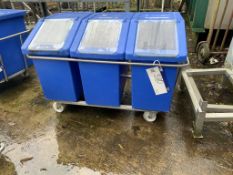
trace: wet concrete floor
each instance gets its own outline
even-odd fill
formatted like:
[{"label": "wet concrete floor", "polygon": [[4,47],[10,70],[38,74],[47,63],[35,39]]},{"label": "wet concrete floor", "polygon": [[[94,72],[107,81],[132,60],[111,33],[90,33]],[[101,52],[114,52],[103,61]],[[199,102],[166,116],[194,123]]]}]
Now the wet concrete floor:
[{"label": "wet concrete floor", "polygon": [[[73,106],[69,106],[63,113],[59,114],[52,109],[52,103],[44,99],[39,83],[33,70],[31,70],[31,76],[27,78],[18,77],[5,84],[0,85],[0,140],[7,145],[0,158],[0,175],[22,175],[26,174],[31,175],[74,175],[78,174],[83,175],[115,174],[138,175],[209,175],[233,175],[233,127],[232,123],[221,122],[217,123],[205,123],[203,132],[204,138],[196,140],[192,138],[192,120],[194,119],[192,106],[187,92],[181,93],[176,91],[174,96],[170,113],[161,113],[155,123],[146,123],[142,117],[142,112],[123,111],[117,110]],[[201,86],[201,91],[211,102],[220,101],[224,99],[231,104],[233,92],[221,85],[221,77],[219,83],[215,84],[215,80],[206,83],[204,78],[197,80]],[[196,60],[195,55],[190,54],[190,60],[193,67],[201,67]],[[188,39],[188,43],[192,43],[192,39]],[[220,88],[222,91],[215,91]]]},{"label": "wet concrete floor", "polygon": [[0,159],[0,175],[26,174],[33,175],[45,174],[49,175],[78,174],[146,174],[144,175],[161,174],[167,175],[174,174],[180,175],[195,174],[212,174],[233,175],[233,148],[232,125],[225,123],[209,123],[205,124],[203,133],[205,139],[197,140],[192,138],[192,131],[193,110],[187,93],[176,92],[173,101],[170,113],[160,114],[156,122],[152,123],[148,123],[143,120],[141,112],[124,111],[73,106],[69,106],[64,113],[58,114],[52,108],[52,103],[44,99],[39,83],[32,69],[30,78],[18,78],[14,79],[8,83],[1,85],[0,92],[0,141],[5,141],[6,147]]}]

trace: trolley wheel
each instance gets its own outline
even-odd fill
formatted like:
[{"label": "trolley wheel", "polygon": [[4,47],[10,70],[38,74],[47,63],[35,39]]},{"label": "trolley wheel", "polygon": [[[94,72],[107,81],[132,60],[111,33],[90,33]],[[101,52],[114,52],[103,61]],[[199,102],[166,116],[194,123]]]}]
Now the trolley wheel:
[{"label": "trolley wheel", "polygon": [[205,63],[210,56],[210,50],[209,46],[207,42],[200,42],[197,46],[197,53],[198,59],[201,63]]},{"label": "trolley wheel", "polygon": [[53,108],[56,112],[61,113],[65,110],[65,105],[57,102],[54,102],[53,104]]},{"label": "trolley wheel", "polygon": [[143,117],[145,121],[150,122],[154,122],[157,118],[157,116],[158,112],[150,112],[146,111],[148,112],[144,112]]}]

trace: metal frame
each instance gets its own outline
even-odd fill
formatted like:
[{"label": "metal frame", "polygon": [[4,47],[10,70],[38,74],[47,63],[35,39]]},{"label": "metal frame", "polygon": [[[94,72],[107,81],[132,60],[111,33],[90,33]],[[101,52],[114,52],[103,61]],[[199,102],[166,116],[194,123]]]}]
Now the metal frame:
[{"label": "metal frame", "polygon": [[[189,61],[187,57],[187,63],[177,64],[160,64],[157,60],[157,63],[141,63],[137,62],[119,61],[113,61],[93,60],[83,59],[73,58],[55,57],[37,56],[27,55],[27,58],[32,59],[45,60],[62,61],[81,62],[93,63],[104,64],[113,64],[124,65],[131,66],[129,65],[140,66],[151,66],[170,67],[175,67],[180,68],[189,66]],[[63,105],[74,105],[83,106],[94,107],[103,108],[116,109],[125,110],[140,111],[144,111],[144,112],[143,116],[146,121],[151,122],[155,121],[157,116],[158,111],[149,111],[137,109],[135,109],[130,105],[126,104],[122,104],[118,107],[95,105],[90,105],[85,102],[87,101],[68,102],[70,101],[55,101],[53,106],[56,112],[61,112],[63,111],[65,106]],[[121,77],[126,78],[131,78],[131,75],[128,75],[122,74]],[[179,77],[177,81],[178,83],[180,78]]]},{"label": "metal frame", "polygon": [[192,76],[205,75],[224,74],[233,84],[233,71],[227,68],[212,68],[210,69],[186,69],[182,71],[182,79],[184,82],[188,91],[194,108],[195,114],[195,119],[193,123],[193,137],[196,138],[203,138],[202,133],[204,122],[228,121],[233,121],[233,105],[227,105],[209,104],[208,101],[204,101]]},{"label": "metal frame", "polygon": [[[0,53],[0,73],[3,72],[4,78],[4,79],[0,81],[0,84],[6,82],[15,77],[19,75],[23,74],[27,75],[28,71],[28,65],[27,60],[25,56],[23,56],[24,62],[24,69],[12,75],[8,76],[6,70],[6,68],[3,61],[2,55]],[[26,33],[30,32],[30,30],[25,30],[27,31],[20,32],[10,35],[0,38],[0,42],[5,40],[19,36],[20,38],[20,42],[22,46],[23,42],[22,35]]]},{"label": "metal frame", "polygon": [[144,110],[136,109],[131,106],[133,105],[121,104],[119,107],[115,106],[117,107],[112,106],[108,106],[94,105],[87,104],[86,101],[69,102],[67,102],[69,101],[56,101],[61,104],[74,105],[82,106],[95,107],[101,108],[116,109],[122,110],[137,111],[146,111]]},{"label": "metal frame", "polygon": [[[96,8],[96,3],[100,3],[104,2],[109,3],[115,2],[113,3],[124,3],[124,10],[126,11],[130,11],[130,0],[4,0],[6,1],[10,1],[12,5],[12,8],[14,8],[13,2],[33,2],[40,3],[55,2],[59,3],[66,2],[81,3],[85,2],[86,3],[93,3],[93,11],[97,10],[96,9],[95,6]],[[47,12],[47,8],[45,7],[41,7],[41,10]],[[45,15],[46,17],[46,14]]]},{"label": "metal frame", "polygon": [[95,63],[104,64],[111,64],[126,65],[143,66],[153,66],[170,67],[177,67],[181,68],[184,67],[189,66],[189,61],[187,58],[187,63],[177,64],[166,64],[160,63],[156,59],[154,63],[143,63],[137,62],[119,61],[107,61],[99,60],[81,59],[77,58],[59,57],[55,57],[41,56],[37,56],[27,55],[26,57],[30,59],[46,60],[61,61],[81,62]]},{"label": "metal frame", "polygon": [[[40,4],[39,7],[43,17],[50,13],[46,6],[44,5],[48,2],[54,2],[58,3],[58,8],[60,12],[62,11],[61,4],[62,3],[64,2],[71,3],[71,6],[67,9],[63,11],[79,11],[79,6],[76,5],[79,3],[81,3],[81,9],[83,5],[83,3],[92,3],[93,5],[92,7],[94,12],[97,10],[96,7],[99,3],[106,3],[106,7],[110,6],[107,4],[110,3],[124,3],[124,7],[120,9],[108,9],[106,10],[115,11],[129,11],[133,10],[134,11],[131,6],[131,1],[129,0],[4,0],[5,2],[9,1],[11,3],[11,7],[15,9],[14,2],[22,2],[25,8],[31,11],[31,9],[26,3],[30,2],[33,3],[38,3]],[[165,0],[161,0],[161,7],[154,7],[153,9],[149,8],[145,9],[141,9],[141,4],[140,0],[137,0],[136,5],[136,11],[159,11],[163,12],[166,5],[167,4]],[[173,2],[174,1],[170,0],[170,8],[172,11],[173,7]]]},{"label": "metal frame", "polygon": [[[148,9],[141,8],[142,3],[141,0],[136,0],[136,11],[138,12],[142,11],[140,12],[145,11],[159,11],[164,12],[165,8],[165,4],[166,6],[165,1],[166,0],[161,0],[161,7],[160,8],[158,7],[152,8],[154,9],[150,9],[146,8]],[[170,8],[172,12],[173,5],[173,1],[170,1]]]}]

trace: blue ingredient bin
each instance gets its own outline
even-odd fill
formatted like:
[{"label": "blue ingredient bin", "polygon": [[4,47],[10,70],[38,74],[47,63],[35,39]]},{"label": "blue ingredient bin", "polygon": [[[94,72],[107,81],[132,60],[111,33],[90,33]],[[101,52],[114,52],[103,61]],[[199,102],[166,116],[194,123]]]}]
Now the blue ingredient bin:
[{"label": "blue ingredient bin", "polygon": [[[127,43],[126,54],[126,59],[136,62],[141,62],[150,63],[157,62],[163,63],[176,64],[185,63],[187,60],[187,54],[186,37],[185,26],[184,21],[180,14],[175,12],[167,12],[163,13],[155,12],[146,12],[144,13],[138,13],[133,17],[131,21],[129,34]],[[167,93],[156,95],[150,80],[146,71],[145,70],[154,66],[132,66],[132,108],[153,111],[169,112],[176,83],[178,72],[178,68],[174,67],[163,67],[163,71],[161,71],[162,76],[168,91]]]},{"label": "blue ingredient bin", "polygon": [[[129,27],[130,21],[134,13],[123,13],[119,12],[117,13],[111,12],[113,13],[97,13],[92,15],[84,20],[83,21],[79,29],[79,31],[72,45],[71,50],[71,56],[82,59],[98,60],[119,61],[124,60],[125,56],[125,50]],[[111,106],[119,106],[121,103],[122,90],[124,85],[124,83],[119,75],[127,68],[116,64],[108,64],[88,63],[80,62],[79,65],[84,92],[84,96],[87,103],[92,105]]]},{"label": "blue ingredient bin", "polygon": [[[0,55],[2,59],[2,64],[4,65],[0,65],[0,67],[4,67],[6,74],[8,78],[22,71],[26,68],[25,60],[21,51],[21,45],[20,36],[16,36],[11,38],[2,40],[0,42]],[[25,14],[26,16],[26,11],[20,10],[0,9],[0,38],[2,38],[25,31],[26,29],[24,19]],[[4,71],[0,69],[0,82],[5,80]],[[27,34],[22,34],[22,40],[24,40],[27,36]],[[30,61],[28,61],[28,66],[29,66],[33,63]]]},{"label": "blue ingredient bin", "polygon": [[[67,57],[71,56],[69,51],[75,35],[81,22],[81,20],[90,15],[92,13],[86,12],[69,12],[65,13],[58,13],[42,19],[38,22],[23,45],[22,50],[24,54],[29,54],[34,56]],[[61,61],[53,60],[33,60],[45,97],[50,100],[61,101],[75,101],[79,100],[82,95],[82,88],[80,75],[78,65],[76,62]]]}]

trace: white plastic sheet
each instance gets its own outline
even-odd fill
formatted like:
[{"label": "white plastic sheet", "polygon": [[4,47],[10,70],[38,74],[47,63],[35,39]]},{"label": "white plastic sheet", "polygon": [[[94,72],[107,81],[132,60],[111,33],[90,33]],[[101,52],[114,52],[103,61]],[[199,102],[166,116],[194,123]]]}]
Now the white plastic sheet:
[{"label": "white plastic sheet", "polygon": [[107,54],[112,54],[116,52],[117,50],[122,27],[122,21],[120,20],[90,20],[88,23],[85,31],[80,44],[78,48],[78,51],[82,53]]},{"label": "white plastic sheet", "polygon": [[29,46],[29,50],[34,51],[55,51],[59,50],[63,47],[67,37],[74,23],[74,20],[72,19],[46,19],[43,23],[32,41]]},{"label": "white plastic sheet", "polygon": [[137,32],[135,50],[135,54],[141,56],[155,56],[173,57],[177,56],[178,52],[177,29],[176,21],[174,20],[140,20],[138,23],[138,27]]}]

